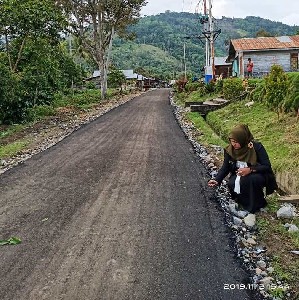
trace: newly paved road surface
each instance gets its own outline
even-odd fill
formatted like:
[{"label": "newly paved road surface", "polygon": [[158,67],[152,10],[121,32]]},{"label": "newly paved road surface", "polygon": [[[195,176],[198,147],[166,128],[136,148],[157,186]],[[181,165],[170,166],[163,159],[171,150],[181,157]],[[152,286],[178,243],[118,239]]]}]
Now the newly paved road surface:
[{"label": "newly paved road surface", "polygon": [[[50,149],[33,157],[22,164],[0,175],[0,239],[16,236],[23,240],[20,245],[0,247],[0,300],[24,299],[117,300],[128,299],[149,300],[196,299],[209,300],[241,300],[252,299],[247,291],[238,289],[237,284],[247,281],[247,275],[240,267],[230,247],[229,233],[224,224],[222,213],[217,207],[217,203],[210,199],[211,191],[207,186],[207,174],[175,120],[168,99],[168,89],[161,89],[144,94],[113,110],[77,131]],[[224,284],[235,285],[236,289],[224,290]]]}]

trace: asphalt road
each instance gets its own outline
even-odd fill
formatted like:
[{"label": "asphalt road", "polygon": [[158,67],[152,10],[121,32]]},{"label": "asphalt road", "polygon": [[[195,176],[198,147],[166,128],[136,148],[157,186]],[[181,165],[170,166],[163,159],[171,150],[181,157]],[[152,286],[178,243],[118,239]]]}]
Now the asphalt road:
[{"label": "asphalt road", "polygon": [[[22,240],[21,244],[0,247],[0,299],[10,300],[47,299],[110,300],[135,299],[146,300],[169,299],[238,300],[253,299],[246,290],[239,289],[237,285],[249,279],[236,260],[230,245],[230,237],[217,203],[211,200],[211,189],[207,187],[207,174],[175,120],[168,99],[168,89],[161,89],[140,96],[113,110],[75,132],[56,145],[8,171],[0,176],[0,240],[15,236]],[[229,289],[224,289],[226,283],[231,285]]]}]

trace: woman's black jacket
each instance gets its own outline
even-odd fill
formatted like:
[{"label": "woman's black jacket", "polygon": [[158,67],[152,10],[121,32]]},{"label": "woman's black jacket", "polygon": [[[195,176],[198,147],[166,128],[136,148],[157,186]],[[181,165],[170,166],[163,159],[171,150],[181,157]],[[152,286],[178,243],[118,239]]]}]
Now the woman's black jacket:
[{"label": "woman's black jacket", "polygon": [[[267,195],[272,193],[278,188],[268,155],[264,147],[260,142],[254,141],[253,144],[257,157],[257,164],[252,167],[249,163],[247,167],[251,167],[255,173],[259,173],[265,175],[266,182],[265,186]],[[229,174],[231,175],[235,175],[237,170],[236,162],[224,149],[224,160],[223,164],[215,178],[216,181],[220,184],[225,177]]]}]

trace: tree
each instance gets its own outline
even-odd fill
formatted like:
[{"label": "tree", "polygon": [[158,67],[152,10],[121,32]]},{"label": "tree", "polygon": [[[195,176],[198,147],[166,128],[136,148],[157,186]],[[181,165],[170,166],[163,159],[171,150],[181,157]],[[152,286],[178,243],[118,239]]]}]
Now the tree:
[{"label": "tree", "polygon": [[272,34],[268,32],[264,29],[260,29],[256,34],[256,37],[269,37],[273,36]]},{"label": "tree", "polygon": [[80,1],[68,0],[59,0],[57,2],[70,17],[70,28],[75,35],[79,37],[85,49],[97,64],[100,71],[101,97],[105,99],[107,91],[107,75],[113,41],[116,34],[122,37],[129,37],[130,35],[126,31],[127,26],[134,23],[139,19],[141,7],[146,4],[146,0],[84,0]]},{"label": "tree", "polygon": [[0,124],[9,124],[21,121],[24,117],[27,106],[27,103],[21,99],[20,94],[21,94],[19,82],[20,80],[17,74],[12,73],[7,65],[3,62],[4,60],[2,55],[0,55],[0,82],[1,80],[0,89]]},{"label": "tree", "polygon": [[[60,49],[61,34],[68,23],[65,17],[61,11],[52,0],[0,0],[0,52],[0,62],[2,71],[0,75],[1,79],[0,104],[0,122],[5,123],[18,122],[23,121],[26,117],[28,108],[38,104],[51,103],[54,93],[65,87],[68,83],[64,81],[64,63],[66,58]],[[72,70],[77,69],[73,65]],[[69,75],[70,66],[67,71]]]},{"label": "tree", "polygon": [[22,57],[26,42],[30,39],[47,38],[50,43],[58,43],[60,36],[60,32],[64,29],[67,24],[66,20],[59,9],[52,0],[24,0],[20,1],[16,0],[0,0],[1,13],[0,16],[0,34],[4,41],[4,47],[7,57],[10,69],[13,72],[17,72],[18,65]]},{"label": "tree", "polygon": [[126,77],[121,70],[119,70],[114,67],[110,67],[110,70],[108,76],[108,82],[110,86],[116,88],[120,88],[121,94],[122,92],[122,86],[126,81]]}]

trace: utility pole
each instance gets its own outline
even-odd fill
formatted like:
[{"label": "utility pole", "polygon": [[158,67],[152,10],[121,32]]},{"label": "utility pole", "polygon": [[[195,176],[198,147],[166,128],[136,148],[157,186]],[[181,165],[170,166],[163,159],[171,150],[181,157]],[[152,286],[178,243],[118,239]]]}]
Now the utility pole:
[{"label": "utility pole", "polygon": [[212,78],[215,78],[215,59],[214,42],[214,25],[212,13],[212,5],[211,0],[209,0],[209,30],[211,35],[210,36],[210,57],[211,59],[210,64],[212,68]]},{"label": "utility pole", "polygon": [[203,0],[204,14],[202,18],[200,20],[203,25],[204,30],[202,32],[205,38],[206,54],[205,77],[205,82],[207,83],[211,80],[215,78],[215,58],[214,43],[219,34],[220,34],[221,30],[215,30],[214,25],[214,19],[212,13],[212,1],[210,0],[208,2],[208,10],[206,0]]},{"label": "utility pole", "polygon": [[[205,49],[206,61],[205,66],[209,66],[209,56],[210,58],[209,49],[209,39],[207,38],[205,38]],[[205,21],[203,26],[204,32],[208,32],[209,30],[209,23],[206,22],[208,21]],[[207,15],[207,11],[206,0],[204,0],[204,17],[208,16]]]},{"label": "utility pole", "polygon": [[[217,29],[217,26],[215,25],[215,21],[212,14],[212,1],[208,0],[208,6],[207,4],[207,0],[200,0],[197,5],[196,9],[199,14],[199,21],[202,26],[202,31],[200,35],[194,35],[193,37],[199,39],[205,46],[205,68],[204,66],[205,74],[205,82],[207,83],[215,78],[215,56],[214,43],[218,36],[221,32],[221,29]],[[192,36],[188,36],[185,38],[192,38]],[[200,8],[201,5],[201,10]]]},{"label": "utility pole", "polygon": [[184,42],[183,52],[184,66],[184,72],[185,80],[187,80],[187,76],[186,65],[186,45]]}]

